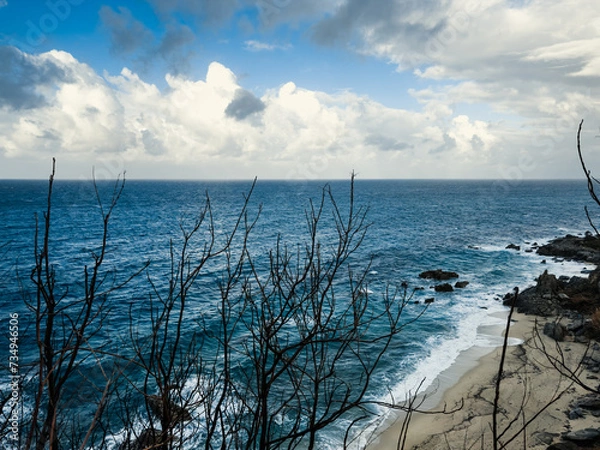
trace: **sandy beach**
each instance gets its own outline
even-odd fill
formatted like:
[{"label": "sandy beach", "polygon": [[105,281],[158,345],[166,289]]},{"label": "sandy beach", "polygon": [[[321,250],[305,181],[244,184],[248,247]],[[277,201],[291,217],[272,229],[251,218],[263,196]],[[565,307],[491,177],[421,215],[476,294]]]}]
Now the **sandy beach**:
[{"label": "sandy beach", "polygon": [[[514,313],[509,335],[515,339],[508,349],[501,386],[498,421],[500,432],[504,432],[501,442],[505,443],[507,449],[520,449],[525,448],[542,450],[552,443],[559,442],[561,433],[597,426],[597,418],[589,414],[570,421],[568,415],[575,400],[587,394],[585,390],[552,368],[542,348],[552,355],[563,355],[567,366],[575,367],[585,354],[588,345],[574,342],[560,342],[561,353],[557,353],[557,343],[540,331],[547,319]],[[436,390],[422,407],[431,411],[456,408],[462,401],[463,407],[450,414],[432,414],[414,413],[406,438],[404,449],[492,449],[492,415],[495,392],[495,381],[498,371],[502,347],[488,348],[475,347],[461,355],[454,365],[439,377]],[[402,417],[397,416],[368,448],[372,450],[389,450],[403,448],[399,442],[402,426]],[[598,377],[584,369],[578,376],[592,387],[598,386]],[[521,432],[524,423],[530,420],[525,433]]]}]

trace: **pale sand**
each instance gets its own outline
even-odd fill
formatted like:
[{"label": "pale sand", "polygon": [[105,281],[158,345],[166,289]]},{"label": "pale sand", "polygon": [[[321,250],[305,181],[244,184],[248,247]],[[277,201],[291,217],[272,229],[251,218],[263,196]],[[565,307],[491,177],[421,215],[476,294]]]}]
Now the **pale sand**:
[{"label": "pale sand", "polygon": [[[547,359],[539,349],[540,341],[553,352],[557,344],[541,333],[545,319],[538,318],[540,333],[534,339],[534,322],[537,318],[514,313],[509,336],[522,340],[524,344],[512,346],[508,348],[501,387],[499,429],[503,430],[512,420],[516,419],[504,439],[505,443],[512,434],[517,434],[523,423],[523,415],[528,421],[555,396],[566,389],[566,393],[544,410],[527,428],[526,448],[539,450],[546,449],[550,439],[557,443],[562,432],[597,426],[597,419],[588,414],[583,418],[570,421],[567,416],[570,402],[587,393],[579,386],[574,385],[549,366]],[[495,381],[498,370],[501,352],[499,348],[475,348],[462,354],[454,365],[439,377],[438,389],[423,407],[436,410],[451,409],[464,400],[464,405],[461,409],[451,414],[423,414],[415,413],[410,423],[405,449],[439,450],[448,449],[492,449],[491,429]],[[397,417],[395,423],[388,423],[386,428],[367,449],[369,450],[389,450],[402,448],[397,444],[403,418]],[[561,346],[568,364],[575,368],[575,361],[579,361],[586,351],[587,345],[571,342],[561,342]],[[506,449],[523,449],[523,433],[507,445]],[[599,384],[594,374],[583,372],[579,377],[594,387]]]}]

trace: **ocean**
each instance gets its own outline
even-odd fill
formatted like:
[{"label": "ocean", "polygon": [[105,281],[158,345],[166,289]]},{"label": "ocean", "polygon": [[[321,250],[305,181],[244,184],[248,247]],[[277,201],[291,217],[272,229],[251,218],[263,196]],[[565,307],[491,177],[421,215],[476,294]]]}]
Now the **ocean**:
[{"label": "ocean", "polygon": [[[363,288],[373,305],[384,302],[386,292],[406,285],[411,298],[404,311],[407,322],[419,314],[426,299],[435,298],[418,320],[406,328],[391,345],[373,377],[367,398],[374,401],[403,400],[419,386],[426,388],[465,351],[474,346],[497,346],[499,337],[478,334],[481,325],[500,325],[496,313],[505,311],[500,298],[515,287],[527,288],[544,269],[559,275],[579,275],[586,265],[539,256],[531,248],[565,234],[581,234],[590,229],[584,210],[586,204],[595,212],[583,180],[561,181],[512,181],[356,180],[354,190],[355,207],[364,206],[369,227],[360,247],[345,263],[354,273],[367,272]],[[148,305],[153,295],[168,288],[170,246],[176,249],[182,244],[182,229],[189,230],[210,196],[215,234],[219,243],[228,236],[253,182],[149,181],[128,180],[110,220],[104,277],[106,285],[117,284],[144,267],[144,272],[123,288],[106,296],[107,315],[101,332],[94,338],[107,348],[127,350],[126,339],[132,323],[140,334],[149,333]],[[11,314],[19,314],[19,356],[23,370],[34,358],[36,347],[32,326],[34,314],[25,304],[32,301],[34,290],[29,278],[34,262],[35,217],[42,221],[47,199],[47,181],[0,181],[0,335],[7,337]],[[269,278],[269,255],[279,245],[301,255],[308,238],[306,211],[318,204],[325,186],[329,187],[342,215],[349,208],[350,181],[258,181],[248,203],[249,218],[259,215],[246,245],[260,280]],[[102,227],[102,214],[91,181],[56,181],[54,186],[50,248],[51,261],[56,272],[56,290],[65,294],[65,303],[82,295],[84,266],[91,266],[93,252],[99,252]],[[222,259],[203,268],[188,301],[189,324],[213,320],[220,296],[219,289],[228,268]],[[435,269],[456,271],[469,286],[445,294],[433,291],[434,281],[418,278],[420,272]],[[343,427],[356,417],[347,414],[320,433],[320,448],[340,448]],[[325,207],[319,236],[325,250],[335,240],[336,226],[330,207]],[[114,185],[101,181],[98,188],[106,212]],[[117,448],[125,433],[116,426],[106,440],[108,448]],[[10,391],[9,372],[0,375],[3,395]],[[30,412],[32,397],[22,392],[23,414]],[[200,243],[191,249],[193,254],[200,254],[209,235],[204,231]],[[7,339],[0,350],[1,361],[7,361],[9,345]],[[196,448],[202,441],[201,432],[184,448]],[[377,425],[376,417],[360,423],[363,430]],[[94,370],[94,361],[82,363],[81,370]],[[386,411],[373,407],[381,421]],[[75,403],[69,406],[75,411],[86,407]],[[361,373],[359,367],[348,367],[349,372]],[[519,245],[520,251],[506,248],[509,244]],[[241,241],[233,239],[233,254]],[[336,287],[343,297],[343,280]]]}]

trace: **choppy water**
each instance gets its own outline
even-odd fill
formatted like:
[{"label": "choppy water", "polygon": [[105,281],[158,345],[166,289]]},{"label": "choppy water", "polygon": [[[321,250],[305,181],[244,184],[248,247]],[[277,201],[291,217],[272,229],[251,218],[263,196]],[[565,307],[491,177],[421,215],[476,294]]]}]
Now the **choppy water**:
[{"label": "choppy water", "polygon": [[[548,261],[545,266],[540,264],[543,258],[523,251],[535,242],[540,243],[567,233],[578,234],[590,229],[582,207],[590,203],[584,181],[528,181],[510,185],[490,181],[358,181],[355,186],[356,204],[368,206],[368,220],[372,224],[358,255],[351,262],[359,268],[372,261],[368,276],[368,288],[374,301],[383,295],[387,287],[406,282],[412,287],[423,287],[412,300],[436,299],[422,319],[402,333],[402,342],[390,349],[370,394],[371,399],[385,398],[390,389],[398,400],[425,379],[425,386],[453,362],[460,352],[476,344],[484,345],[485,338],[477,337],[477,327],[494,322],[490,314],[503,310],[499,297],[516,286],[526,287],[545,268],[560,274],[577,274],[583,267],[573,263]],[[147,273],[160,285],[168,271],[169,242],[181,243],[180,223],[189,226],[204,204],[206,192],[210,193],[217,233],[227,233],[243,203],[243,195],[251,187],[249,182],[128,181],[121,199],[112,216],[106,265],[119,281],[150,261]],[[28,278],[32,266],[35,213],[41,214],[45,207],[47,183],[42,181],[0,181],[0,325],[6,330],[10,312],[20,312],[24,325],[32,314],[23,306],[23,298],[31,288]],[[90,263],[90,253],[98,249],[101,226],[101,215],[91,185],[86,182],[56,181],[53,200],[52,259],[58,273],[58,289],[68,288],[72,296],[80,292],[83,266]],[[262,204],[262,211],[250,242],[250,248],[259,269],[279,236],[292,246],[304,241],[306,236],[305,212],[310,198],[318,202],[324,182],[293,182],[259,181],[250,201],[250,211],[255,213]],[[136,281],[131,287],[110,298],[112,308],[103,339],[109,340],[125,331],[130,306],[147,301],[149,292],[143,290],[143,281]],[[471,282],[466,289],[438,295],[429,287],[434,283],[417,278],[421,271],[439,268],[458,272],[461,279]],[[202,275],[202,286],[194,292],[200,299],[190,309],[200,314],[216,300],[216,284],[225,267],[214,263]],[[341,209],[348,206],[349,182],[337,181],[329,183]],[[25,356],[34,349],[34,341],[23,338],[21,352]],[[100,185],[106,203],[113,185]],[[520,252],[504,249],[510,243],[522,246]],[[331,442],[335,442],[336,429],[331,429]],[[323,223],[331,225],[330,216],[326,215]]]}]

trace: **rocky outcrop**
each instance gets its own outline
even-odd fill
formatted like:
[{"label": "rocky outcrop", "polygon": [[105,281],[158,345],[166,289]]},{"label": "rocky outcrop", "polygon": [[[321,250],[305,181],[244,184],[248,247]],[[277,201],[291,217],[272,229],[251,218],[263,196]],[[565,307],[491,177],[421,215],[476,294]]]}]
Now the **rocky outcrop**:
[{"label": "rocky outcrop", "polygon": [[469,281],[459,281],[455,283],[454,287],[457,288],[461,289],[464,288],[469,285]]},{"label": "rocky outcrop", "polygon": [[445,284],[437,285],[433,289],[437,292],[451,292],[454,290],[451,284],[447,283],[443,283]]},{"label": "rocky outcrop", "polygon": [[[563,276],[557,278],[546,271],[538,277],[536,285],[526,289],[517,296],[510,294],[505,295],[504,303],[509,306],[514,303],[519,312],[549,317],[554,315],[558,319],[545,322],[543,329],[543,334],[558,342],[564,341],[585,343],[591,351],[580,363],[589,373],[588,379],[598,379],[595,374],[600,374],[600,357],[596,357],[595,349],[600,350],[600,345],[594,341],[600,337],[600,269],[596,269],[582,271],[588,277],[580,276],[569,277]],[[551,443],[555,436],[548,435],[546,439],[540,439],[540,444],[551,444],[545,449],[553,450],[600,449],[600,428],[589,428],[577,429],[574,422],[588,416],[600,417],[600,391],[593,394],[574,399],[565,412],[569,421],[568,432],[561,434],[562,442]],[[596,264],[600,264],[600,239],[589,234],[584,237],[568,235],[537,248],[538,254]],[[565,346],[565,351],[571,350]]]},{"label": "rocky outcrop", "polygon": [[[559,292],[558,287],[558,281],[555,276],[546,271],[538,277],[536,286],[530,287],[519,293],[515,306],[520,313],[537,315],[547,317],[558,314],[560,307],[559,300],[557,296]],[[511,306],[514,300],[514,293],[504,296],[504,305]]]},{"label": "rocky outcrop", "polygon": [[573,407],[576,408],[587,411],[591,413],[595,416],[600,415],[600,394],[594,393],[595,394],[590,394],[580,398],[574,402]]},{"label": "rocky outcrop", "polygon": [[438,281],[445,281],[450,279],[459,277],[458,273],[451,271],[446,271],[440,269],[425,271],[419,274],[420,278],[437,280]]},{"label": "rocky outcrop", "polygon": [[145,429],[138,437],[132,436],[121,443],[118,450],[144,450],[152,448],[157,448],[160,441],[160,436],[161,432],[159,430]]},{"label": "rocky outcrop", "polygon": [[562,438],[566,440],[585,445],[590,445],[597,444],[600,440],[600,429],[596,428],[587,428],[585,429],[563,433]]},{"label": "rocky outcrop", "polygon": [[579,448],[577,445],[571,442],[558,442],[560,443],[553,444],[549,446],[548,446],[546,450],[578,450]]},{"label": "rocky outcrop", "polygon": [[544,324],[543,333],[556,341],[561,342],[565,340],[565,336],[567,335],[567,331],[564,325],[560,323],[556,322],[548,322]]},{"label": "rocky outcrop", "polygon": [[[171,420],[173,424],[174,424],[191,420],[191,415],[187,409],[178,405],[172,401],[169,401],[167,408],[171,416]],[[163,401],[161,397],[157,395],[151,395],[147,397],[147,402],[150,409],[153,414],[160,420],[162,420],[163,413],[165,409],[163,406]]]},{"label": "rocky outcrop", "polygon": [[[596,269],[589,274],[587,278],[579,277],[562,277],[558,279],[546,271],[538,277],[536,285],[526,289],[519,294],[515,305],[518,312],[547,317],[557,315],[563,315],[570,312],[576,312],[586,314],[590,314],[600,307],[600,292],[599,288],[600,276],[600,270]],[[504,298],[505,306],[511,306],[513,299],[513,294],[507,294]]]},{"label": "rocky outcrop", "polygon": [[504,248],[506,249],[510,249],[518,251],[520,251],[520,246],[516,245],[511,243]]},{"label": "rocky outcrop", "polygon": [[541,246],[537,249],[537,253],[541,255],[559,257],[574,260],[588,262],[596,264],[600,264],[600,238],[589,234],[584,237],[580,237],[571,235],[556,239],[546,244]]}]

